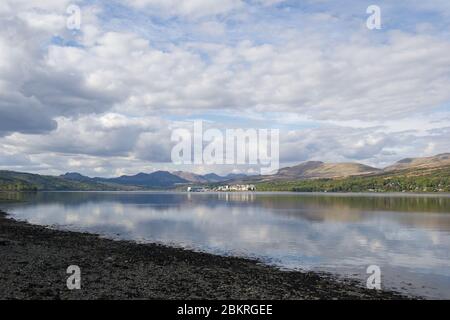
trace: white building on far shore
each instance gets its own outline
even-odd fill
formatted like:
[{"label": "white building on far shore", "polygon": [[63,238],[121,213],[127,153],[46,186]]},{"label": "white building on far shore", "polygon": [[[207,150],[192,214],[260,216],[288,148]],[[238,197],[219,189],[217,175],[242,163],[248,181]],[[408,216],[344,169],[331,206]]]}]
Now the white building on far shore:
[{"label": "white building on far shore", "polygon": [[205,192],[212,191],[227,192],[231,192],[235,191],[239,192],[250,191],[256,191],[256,189],[255,185],[249,184],[246,184],[242,185],[227,185],[219,186],[211,188],[203,187],[199,187],[191,186],[187,187],[187,192]]}]

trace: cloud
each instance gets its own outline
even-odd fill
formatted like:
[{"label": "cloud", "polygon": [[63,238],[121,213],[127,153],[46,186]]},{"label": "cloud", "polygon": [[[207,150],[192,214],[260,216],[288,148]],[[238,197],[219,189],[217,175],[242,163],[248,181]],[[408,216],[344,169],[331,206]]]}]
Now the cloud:
[{"label": "cloud", "polygon": [[157,11],[160,14],[197,18],[207,16],[223,14],[243,6],[243,1],[239,0],[223,0],[219,1],[199,0],[186,0],[182,1],[172,0],[132,0],[128,2],[133,6],[139,9],[145,9],[151,12]]},{"label": "cloud", "polygon": [[[102,157],[121,156],[126,157],[132,152],[140,135],[144,133],[153,133],[157,132],[161,134],[164,122],[161,119],[148,117],[142,118],[131,118],[116,114],[108,113],[94,118],[90,116],[83,116],[75,120],[68,119],[63,117],[57,119],[58,124],[57,129],[45,135],[38,135],[14,134],[4,139],[8,144],[21,146],[25,151],[33,153],[42,153],[49,152],[74,155],[78,154]],[[167,133],[167,142],[170,138],[170,133]],[[153,143],[161,143],[161,140]]]},{"label": "cloud", "polygon": [[46,42],[53,33],[64,28],[63,24],[58,26],[58,22],[65,22],[61,15],[52,14],[45,10],[57,8],[61,10],[64,0],[56,6],[47,0],[40,4],[39,11],[29,2],[20,1],[13,6],[10,2],[4,3],[0,10],[0,18],[2,19],[0,35],[0,136],[11,132],[38,133],[53,130],[56,126],[52,113],[48,106],[42,103],[35,95],[24,92],[24,84],[34,77],[33,72],[39,65],[43,56],[42,44]]},{"label": "cloud", "polygon": [[57,108],[58,114],[67,115],[90,112],[102,112],[115,107],[119,112],[150,113],[160,110],[175,113],[204,110],[245,108],[267,112],[274,111],[308,114],[313,119],[367,120],[375,117],[379,119],[406,116],[416,111],[422,111],[450,100],[449,86],[450,58],[446,54],[450,49],[450,44],[434,37],[399,33],[391,34],[386,45],[373,45],[364,41],[353,41],[343,44],[335,44],[332,53],[326,50],[326,43],[317,44],[305,42],[291,43],[285,46],[257,45],[244,41],[233,47],[217,46],[178,46],[166,51],[152,48],[150,42],[133,34],[108,32],[99,37],[95,46],[82,48],[50,46],[45,63],[45,69],[23,85],[24,93],[35,97],[46,106]]},{"label": "cloud", "polygon": [[[61,164],[106,174],[122,170],[127,160],[138,168],[145,168],[147,163],[163,163],[169,161],[171,117],[185,119],[226,112],[237,117],[244,128],[253,125],[252,115],[260,116],[258,124],[263,127],[291,127],[282,133],[282,162],[293,162],[312,159],[332,161],[360,161],[380,165],[404,155],[413,156],[448,150],[448,122],[450,94],[450,38],[438,28],[446,23],[445,19],[421,19],[430,9],[412,0],[409,12],[417,12],[408,21],[408,28],[402,29],[399,21],[377,33],[364,29],[365,10],[360,17],[352,6],[351,19],[343,19],[342,10],[322,1],[310,1],[299,7],[285,1],[215,1],[189,0],[181,2],[150,0],[135,0],[124,3],[115,10],[116,2],[109,5],[99,2],[94,6],[77,0],[83,14],[81,31],[73,32],[66,29],[68,1],[5,1],[0,7],[0,152],[9,159],[29,155],[30,168],[62,168],[55,159],[61,158]],[[382,3],[387,17],[405,6]],[[214,120],[219,128],[230,123],[216,115]],[[411,22],[415,26],[430,24],[430,28],[410,28]],[[296,127],[296,121],[308,123],[304,128]],[[445,2],[439,2],[445,12]]]}]

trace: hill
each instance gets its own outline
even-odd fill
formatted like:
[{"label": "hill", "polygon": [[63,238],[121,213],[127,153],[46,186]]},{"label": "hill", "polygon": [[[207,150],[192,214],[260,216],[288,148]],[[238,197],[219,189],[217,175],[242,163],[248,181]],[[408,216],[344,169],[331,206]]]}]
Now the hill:
[{"label": "hill", "polygon": [[243,174],[234,174],[232,173],[225,176],[221,176],[214,173],[204,174],[206,175],[200,175],[189,172],[180,171],[176,171],[171,173],[191,183],[214,183],[223,182],[235,179],[239,179],[247,177],[247,175]]},{"label": "hill", "polygon": [[71,172],[63,175],[60,175],[60,177],[67,180],[83,182],[93,182],[96,180],[93,178],[91,178],[80,174],[75,172]]},{"label": "hill", "polygon": [[182,179],[192,183],[208,183],[209,181],[207,178],[201,175],[196,174],[189,172],[180,171],[176,171],[171,173],[176,176],[177,176]]},{"label": "hill", "polygon": [[184,184],[189,183],[189,181],[166,171],[158,171],[148,174],[144,173],[140,173],[136,175],[130,176],[123,176],[116,178],[107,179],[103,179],[100,181],[113,183],[121,185],[135,186],[147,188],[169,188],[173,187],[178,184]]},{"label": "hill", "polygon": [[78,181],[70,180],[60,177],[42,175],[7,171],[0,171],[0,191],[67,191],[72,190],[87,191],[110,190],[114,191],[117,190],[124,190],[123,186],[117,185],[107,184],[88,181]]},{"label": "hill", "polygon": [[293,178],[298,179],[307,179],[330,178],[334,178],[370,174],[380,172],[380,169],[357,163],[325,163],[318,161],[309,161],[293,167],[282,168],[278,173],[272,176],[272,179],[282,179],[284,180]]},{"label": "hill", "polygon": [[281,181],[279,180],[265,181],[255,184],[258,191],[283,191],[306,192],[450,192],[450,166],[444,166],[443,167],[412,169],[408,169],[397,171],[385,172],[383,171],[367,175],[351,176],[342,178],[312,179]]},{"label": "hill", "polygon": [[426,169],[437,168],[446,166],[450,166],[450,153],[446,153],[430,157],[416,158],[406,158],[399,161],[393,165],[386,167],[383,171],[389,172],[394,171],[416,169]]}]

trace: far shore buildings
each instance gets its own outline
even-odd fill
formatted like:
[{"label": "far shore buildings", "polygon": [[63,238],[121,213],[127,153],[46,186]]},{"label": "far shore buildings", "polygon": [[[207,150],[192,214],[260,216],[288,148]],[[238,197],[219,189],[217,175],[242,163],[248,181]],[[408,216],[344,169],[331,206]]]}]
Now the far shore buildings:
[{"label": "far shore buildings", "polygon": [[237,192],[252,191],[256,191],[256,189],[255,185],[249,184],[246,184],[242,185],[227,185],[219,186],[211,188],[203,187],[196,187],[192,186],[187,188],[187,192],[207,192],[211,191],[226,192]]},{"label": "far shore buildings", "polygon": [[255,191],[256,189],[254,185],[250,185],[246,184],[247,185],[228,185],[220,186],[216,188],[215,187],[216,191]]}]

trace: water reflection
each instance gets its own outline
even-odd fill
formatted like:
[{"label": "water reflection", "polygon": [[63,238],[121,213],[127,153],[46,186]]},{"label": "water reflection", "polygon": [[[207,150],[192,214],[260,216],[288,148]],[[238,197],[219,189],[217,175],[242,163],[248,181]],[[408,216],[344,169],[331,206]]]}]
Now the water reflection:
[{"label": "water reflection", "polygon": [[26,202],[11,204],[0,204],[17,217],[37,224],[54,225],[65,228],[99,233],[106,236],[145,242],[160,242],[223,254],[234,254],[259,257],[267,262],[290,268],[319,269],[366,279],[365,268],[371,264],[378,264],[382,269],[385,286],[432,297],[450,297],[450,196],[375,195],[264,194],[252,193],[201,193],[197,194],[175,193],[100,193],[67,192],[60,193],[6,194],[1,196]]}]

